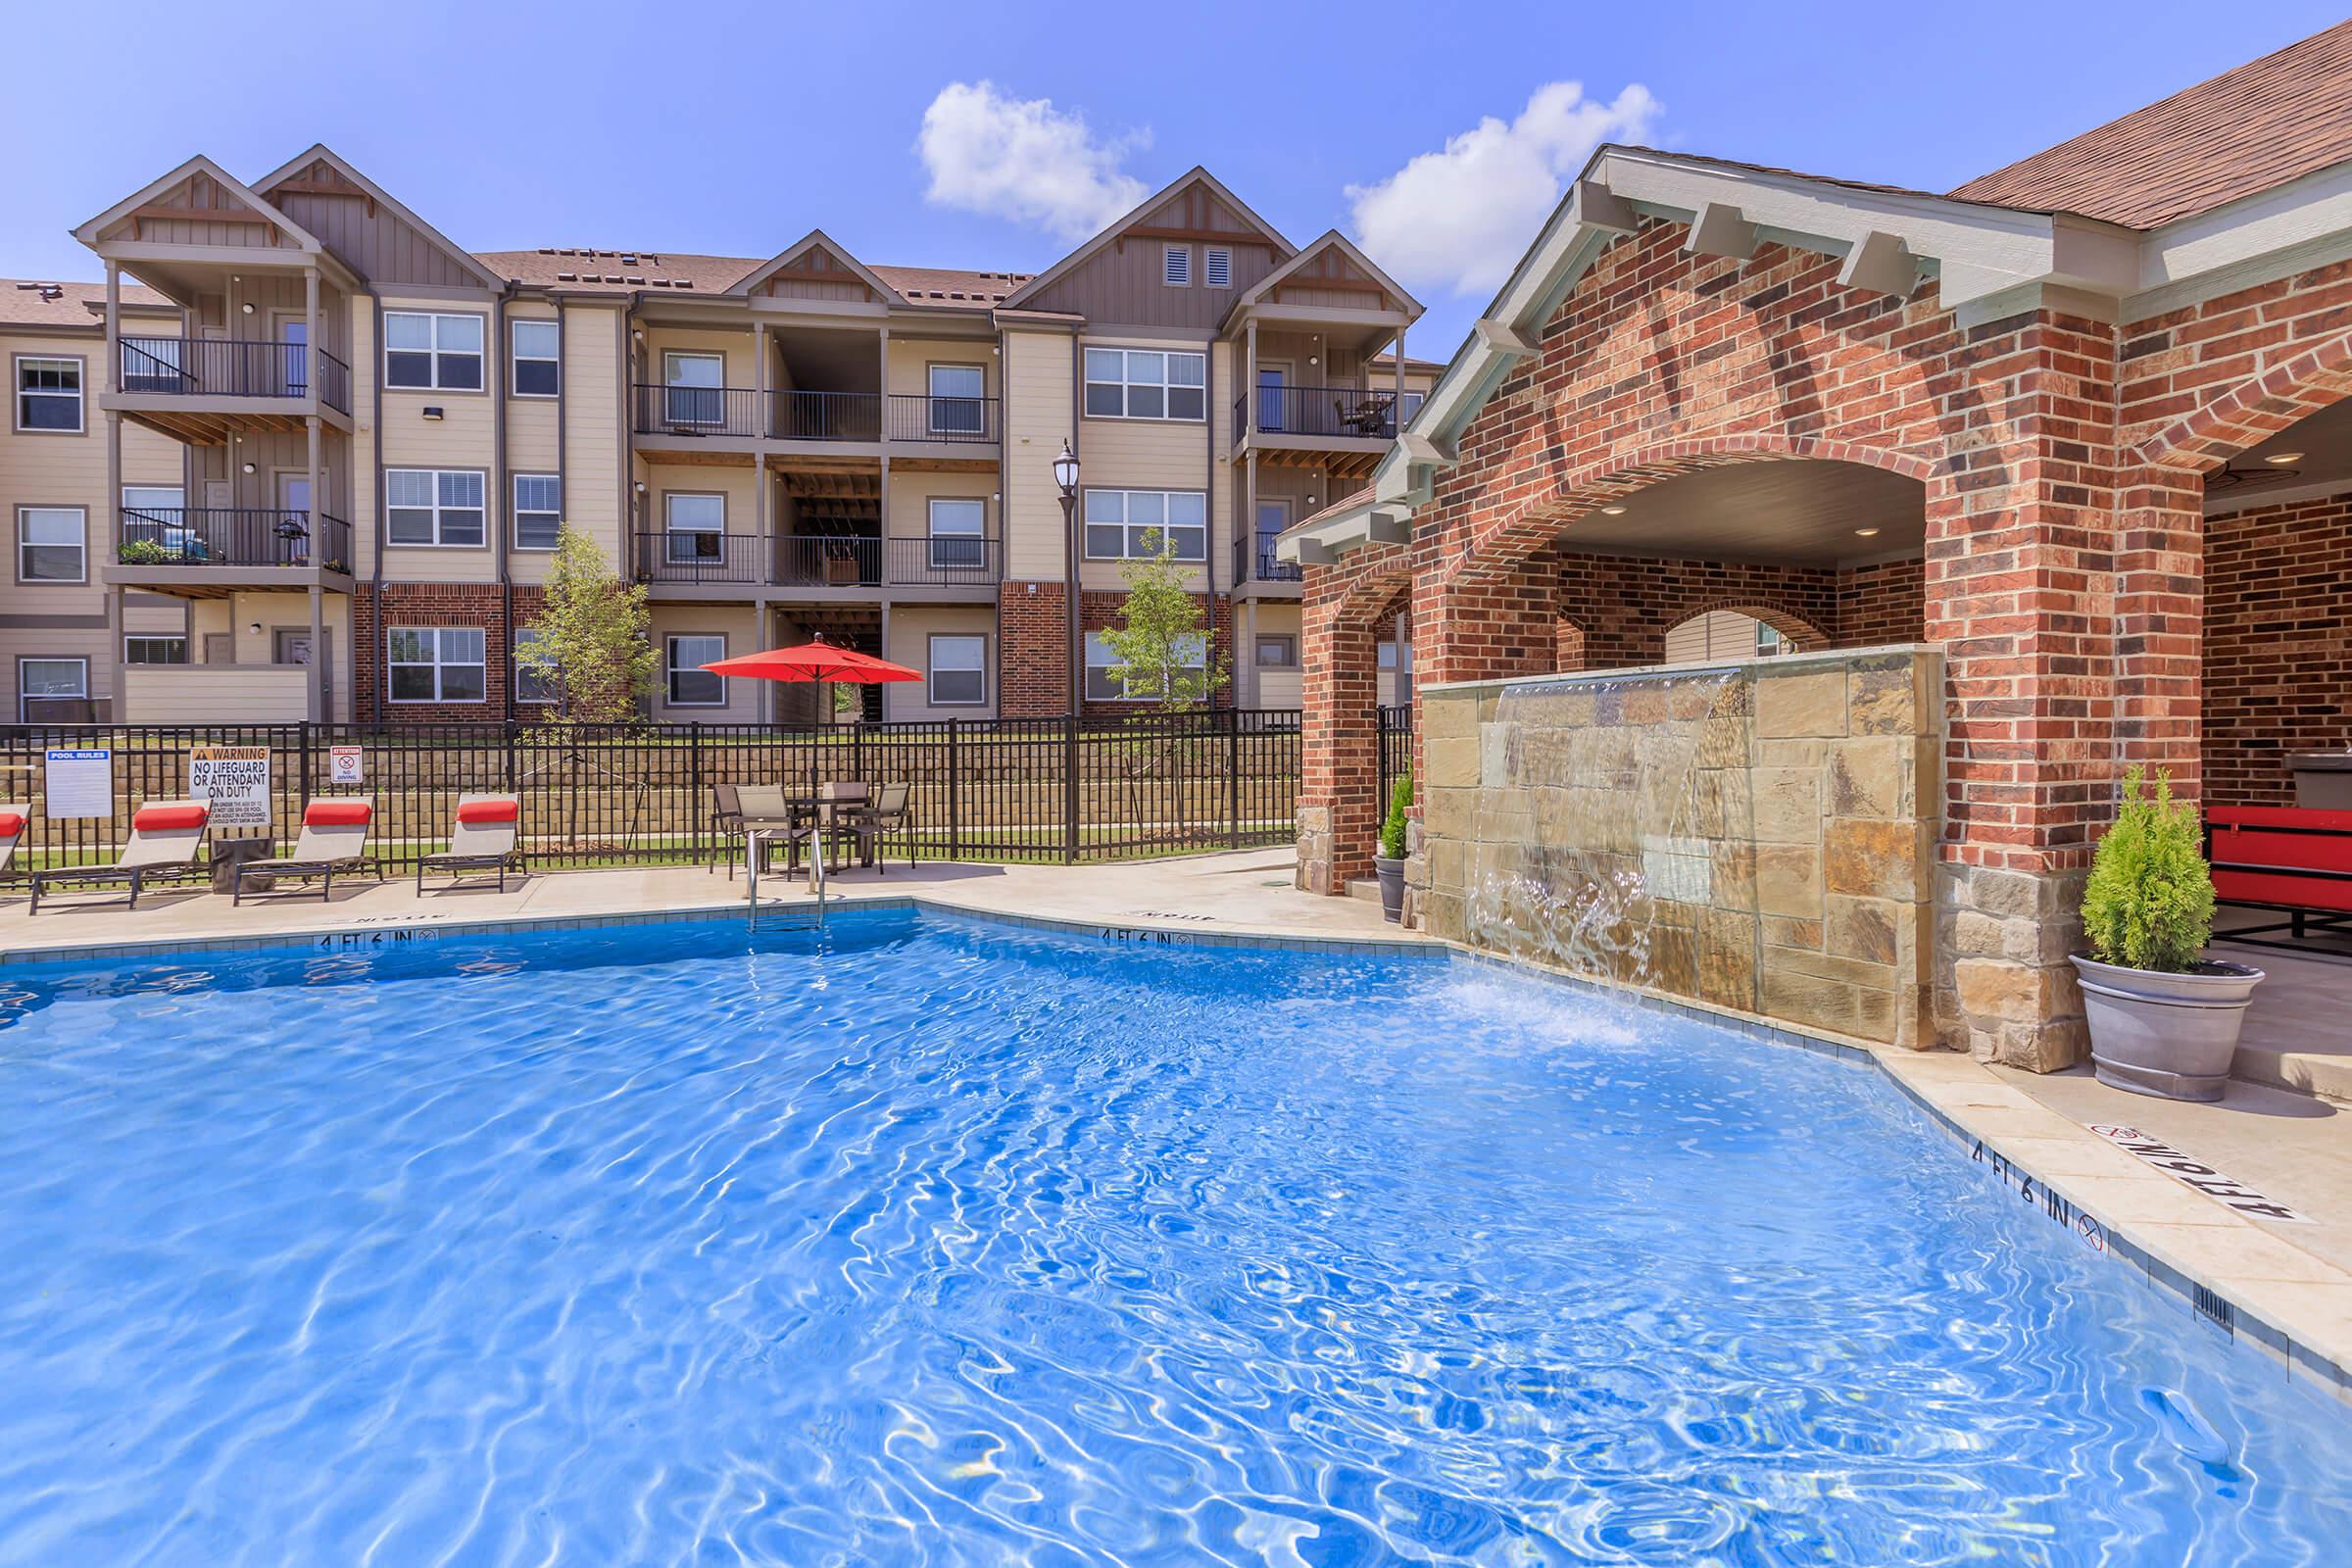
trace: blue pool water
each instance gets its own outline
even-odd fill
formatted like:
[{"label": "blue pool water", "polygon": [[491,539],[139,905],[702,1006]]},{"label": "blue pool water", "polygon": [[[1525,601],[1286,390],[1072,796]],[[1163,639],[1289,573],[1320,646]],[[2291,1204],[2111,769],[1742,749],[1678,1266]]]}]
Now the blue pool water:
[{"label": "blue pool water", "polygon": [[907,914],[840,920],[821,937],[703,924],[0,973],[0,1561],[12,1564],[1128,1563],[2320,1564],[2345,1562],[2352,1448],[2344,1414],[2049,1222],[1864,1068],[1607,1005],[1481,964],[1118,945]]}]

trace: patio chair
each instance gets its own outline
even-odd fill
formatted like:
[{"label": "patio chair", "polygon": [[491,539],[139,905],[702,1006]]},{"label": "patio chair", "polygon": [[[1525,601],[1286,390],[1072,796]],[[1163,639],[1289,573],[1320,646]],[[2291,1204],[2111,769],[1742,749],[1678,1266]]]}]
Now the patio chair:
[{"label": "patio chair", "polygon": [[[824,846],[828,840],[835,851],[846,842],[857,852],[862,853],[864,842],[859,825],[870,805],[871,790],[863,781],[833,781],[819,784],[817,792],[818,809],[810,836],[811,845]],[[829,854],[828,866],[833,863]]]},{"label": "patio chair", "polygon": [[914,866],[915,853],[911,815],[909,806],[910,785],[904,780],[881,784],[863,808],[852,817],[852,826],[859,839],[861,857],[874,865],[882,876],[887,874],[887,846],[894,831],[900,836],[910,869]]},{"label": "patio chair", "polygon": [[461,886],[466,871],[495,870],[497,890],[503,893],[509,863],[518,861],[519,798],[512,795],[472,794],[460,796],[448,850],[423,857],[417,861],[416,890],[421,897],[427,870],[450,874],[457,879],[447,886]]},{"label": "patio chair", "polygon": [[383,881],[380,864],[367,856],[373,803],[365,799],[323,798],[312,801],[305,808],[301,830],[293,853],[283,858],[236,862],[232,868],[232,906],[241,904],[247,876],[297,879],[322,879],[319,897],[331,901],[332,879],[338,870],[365,870],[373,865],[377,882]]},{"label": "patio chair", "polygon": [[195,801],[164,801],[141,804],[132,814],[130,840],[114,865],[44,869],[31,874],[31,913],[37,914],[41,897],[51,886],[127,882],[129,907],[135,907],[138,895],[150,881],[181,878],[198,870],[196,856],[203,847],[209,820],[209,805]]},{"label": "patio chair", "polygon": [[25,805],[0,803],[0,879],[9,875],[18,852],[26,838],[30,816],[29,807]]},{"label": "patio chair", "polygon": [[726,851],[727,874],[731,882],[736,862],[746,847],[747,833],[744,818],[744,810],[738,786],[731,783],[713,783],[711,787],[713,805],[712,815],[713,832]]}]

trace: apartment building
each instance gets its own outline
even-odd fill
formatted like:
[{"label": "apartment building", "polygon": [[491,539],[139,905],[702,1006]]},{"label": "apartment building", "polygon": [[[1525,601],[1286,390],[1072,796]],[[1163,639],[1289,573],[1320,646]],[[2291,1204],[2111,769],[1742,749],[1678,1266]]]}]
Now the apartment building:
[{"label": "apartment building", "polygon": [[[823,693],[708,676],[703,662],[817,634],[924,670],[925,682],[861,692],[869,718],[1037,716],[1128,705],[1098,633],[1117,619],[1124,563],[1155,528],[1177,541],[1243,706],[1298,705],[1298,580],[1270,548],[1281,528],[1361,483],[1441,368],[1403,357],[1417,303],[1336,231],[1298,247],[1197,169],[1037,275],[871,265],[818,229],[765,259],[578,247],[467,253],[328,148],[316,147],[249,184],[197,157],[76,229],[106,274],[42,306],[62,337],[24,336],[18,401],[46,397],[69,360],[79,402],[74,479],[43,474],[24,414],[0,462],[0,492],[32,521],[32,551],[71,531],[54,507],[81,509],[79,580],[15,588],[5,627],[21,663],[19,717],[58,711],[26,706],[23,683],[71,684],[60,661],[84,661],[89,710],[120,719],[455,721],[536,715],[540,697],[512,656],[539,602],[560,524],[583,530],[649,593],[662,666],[650,716],[666,721],[808,720],[830,709]],[[125,635],[171,620],[173,662],[124,658]],[[1074,529],[1067,529],[1053,463],[1066,444],[1081,462]],[[1086,652],[1070,668],[1072,598]]]}]

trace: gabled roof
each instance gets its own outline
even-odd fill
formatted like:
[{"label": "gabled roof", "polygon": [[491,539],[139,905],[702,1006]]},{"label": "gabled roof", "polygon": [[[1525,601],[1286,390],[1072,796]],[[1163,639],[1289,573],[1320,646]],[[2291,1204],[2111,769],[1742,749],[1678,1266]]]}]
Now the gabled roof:
[{"label": "gabled roof", "polygon": [[2253,195],[2352,158],[2352,22],[2346,22],[1955,188],[1954,197],[2017,206],[2063,210],[2139,229],[2153,228]]},{"label": "gabled roof", "polygon": [[1297,253],[1291,242],[1200,166],[1197,166],[1144,201],[1013,292],[1004,304],[1017,309],[1118,240],[1125,231],[1190,187],[1200,184],[1268,240],[1278,258],[1286,261]]},{"label": "gabled roof", "polygon": [[1236,305],[1237,312],[1270,297],[1286,282],[1298,282],[1298,274],[1318,258],[1335,250],[1347,258],[1349,264],[1404,304],[1406,314],[1417,318],[1425,310],[1419,301],[1381,270],[1361,250],[1338,230],[1330,228],[1243,293]]},{"label": "gabled roof", "polygon": [[821,229],[817,228],[735,281],[725,292],[731,297],[748,297],[753,290],[813,250],[821,250],[843,266],[851,276],[885,300],[895,299],[898,292]]},{"label": "gabled roof", "polygon": [[234,178],[208,157],[199,154],[74,229],[74,236],[86,245],[98,246],[101,231],[132,214],[194,175],[202,175],[218,185],[256,218],[277,226],[301,250],[316,254],[325,254],[320,241],[249,187]]},{"label": "gabled roof", "polygon": [[[266,194],[296,185],[295,175],[309,173],[322,165],[359,189],[373,204],[382,206],[411,226],[463,270],[476,278],[483,286],[494,289],[502,287],[506,279],[495,275],[470,253],[466,252],[324,144],[318,142],[256,183],[256,190]],[[310,194],[343,194],[329,186],[317,186]]]}]

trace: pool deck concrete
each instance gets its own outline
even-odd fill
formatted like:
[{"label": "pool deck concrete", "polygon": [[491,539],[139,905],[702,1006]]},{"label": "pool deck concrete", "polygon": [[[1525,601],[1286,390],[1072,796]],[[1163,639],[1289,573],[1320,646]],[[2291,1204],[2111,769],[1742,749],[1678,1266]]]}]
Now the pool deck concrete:
[{"label": "pool deck concrete", "polygon": [[[1807,1043],[1877,1064],[1978,1157],[1984,1181],[1962,1200],[2033,1201],[2082,1240],[2180,1297],[2187,1331],[2189,1286],[2202,1286],[2231,1305],[2236,1338],[2262,1347],[2275,1362],[2352,1403],[2352,1106],[2261,1084],[2235,1084],[2219,1104],[2186,1105],[2108,1089],[2083,1069],[2045,1077],[1987,1067],[1964,1055],[1815,1039]],[[407,928],[574,921],[745,908],[745,883],[696,868],[630,868],[530,875],[500,893],[486,887],[416,893],[408,881],[339,887],[333,902],[270,900],[233,908],[227,899],[190,889],[155,892],[135,911],[64,900],[32,919],[21,895],[0,903],[0,962],[65,953],[245,942]],[[910,897],[929,906],[1060,922],[1102,936],[1330,945],[1434,947],[1430,940],[1384,922],[1375,903],[1296,892],[1291,850],[1282,848],[1153,861],[1074,866],[936,864],[846,873],[831,882],[833,896],[860,902]],[[2317,1052],[2281,1044],[2280,1054],[2351,1059],[2330,1023],[2352,1016],[2352,964],[2264,954],[2273,979],[2249,1023],[2249,1043],[2317,1043]],[[2127,1126],[2175,1151],[2211,1185],[2259,1194],[2299,1217],[2259,1218],[2091,1130]],[[766,878],[762,903],[804,907],[810,898],[802,881]],[[1769,1020],[1728,1014],[1723,1021],[1763,1036],[1791,1037]]]}]

